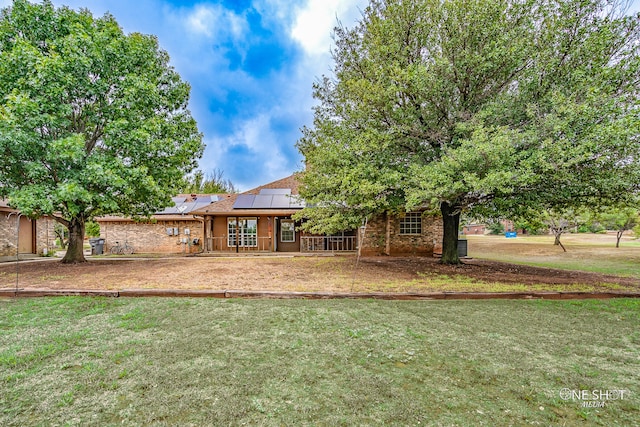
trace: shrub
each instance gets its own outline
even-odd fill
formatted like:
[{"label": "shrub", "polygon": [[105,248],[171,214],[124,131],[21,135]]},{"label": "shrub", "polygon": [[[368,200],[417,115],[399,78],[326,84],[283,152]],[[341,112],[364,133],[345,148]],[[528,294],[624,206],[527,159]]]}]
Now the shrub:
[{"label": "shrub", "polygon": [[96,222],[91,221],[87,221],[85,225],[85,234],[89,237],[99,237],[100,235],[100,227],[98,223]]},{"label": "shrub", "polygon": [[503,225],[501,222],[497,221],[492,221],[487,224],[487,229],[489,230],[489,234],[496,235],[503,234],[505,230]]}]

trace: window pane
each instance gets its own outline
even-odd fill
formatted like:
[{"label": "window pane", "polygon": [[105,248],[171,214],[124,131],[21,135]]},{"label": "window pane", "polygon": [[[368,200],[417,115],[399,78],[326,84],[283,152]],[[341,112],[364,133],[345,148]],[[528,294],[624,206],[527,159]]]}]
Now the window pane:
[{"label": "window pane", "polygon": [[232,247],[236,246],[236,220],[234,219],[228,218],[228,247]]},{"label": "window pane", "polygon": [[282,220],[280,226],[281,224],[281,242],[295,242],[295,226],[293,220]]},{"label": "window pane", "polygon": [[257,247],[257,218],[244,218],[240,220],[244,222],[243,227],[244,236],[243,246],[248,247]]},{"label": "window pane", "polygon": [[405,217],[400,219],[400,234],[422,234],[422,216],[420,212],[411,212],[407,213]]},{"label": "window pane", "polygon": [[[236,222],[235,218],[228,218],[228,246],[232,247],[237,245],[241,247],[257,247],[257,218],[239,218],[236,226]],[[236,243],[236,230],[238,234],[237,241]]]}]

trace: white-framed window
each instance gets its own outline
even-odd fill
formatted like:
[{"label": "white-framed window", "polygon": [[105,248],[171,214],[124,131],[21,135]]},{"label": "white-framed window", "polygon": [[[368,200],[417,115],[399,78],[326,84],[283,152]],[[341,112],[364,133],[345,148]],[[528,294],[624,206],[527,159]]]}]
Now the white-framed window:
[{"label": "white-framed window", "polygon": [[[242,247],[257,247],[257,218],[253,217],[239,217],[236,224],[236,218],[229,217],[228,220],[228,246],[233,247],[237,246]],[[236,236],[238,237],[238,241],[236,243]]]},{"label": "white-framed window", "polygon": [[408,212],[404,217],[400,219],[400,235],[418,235],[422,234],[422,216],[421,212]]},{"label": "white-framed window", "polygon": [[295,225],[293,220],[280,220],[280,238],[281,242],[295,242]]}]

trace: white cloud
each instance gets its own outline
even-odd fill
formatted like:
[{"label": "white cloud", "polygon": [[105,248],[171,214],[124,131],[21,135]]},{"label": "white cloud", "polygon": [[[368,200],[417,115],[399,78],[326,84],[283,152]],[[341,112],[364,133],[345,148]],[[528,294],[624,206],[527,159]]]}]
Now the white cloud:
[{"label": "white cloud", "polygon": [[204,35],[208,37],[223,35],[230,35],[234,39],[239,39],[248,26],[244,17],[233,13],[233,12],[218,5],[198,5],[188,13],[184,20],[184,24],[188,31],[197,35]]},{"label": "white cloud", "polygon": [[[213,149],[207,151],[199,163],[202,170],[209,171],[219,168],[234,175],[233,184],[243,191],[284,177],[292,173],[290,165],[280,146],[282,142],[279,137],[271,128],[271,112],[258,114],[251,118],[238,123],[233,134],[223,138],[213,138],[206,141],[208,147]],[[228,164],[229,151],[241,151],[247,163],[234,165]],[[246,172],[254,171],[240,174],[236,169],[242,169]]]},{"label": "white cloud", "polygon": [[264,169],[263,172],[271,179],[276,179],[287,174],[287,169],[286,160],[282,154],[279,145],[278,136],[271,130],[271,115],[273,112],[270,114],[261,114],[243,123],[238,131],[233,138],[235,143],[245,146],[252,153],[254,158],[261,159],[260,163]]},{"label": "white cloud", "polygon": [[349,23],[354,21],[359,11],[359,6],[364,7],[365,1],[361,0],[309,0],[304,7],[297,9],[295,19],[291,31],[291,37],[297,41],[304,49],[306,53],[313,56],[320,55],[325,55],[329,53],[332,41],[331,36],[338,20]]}]

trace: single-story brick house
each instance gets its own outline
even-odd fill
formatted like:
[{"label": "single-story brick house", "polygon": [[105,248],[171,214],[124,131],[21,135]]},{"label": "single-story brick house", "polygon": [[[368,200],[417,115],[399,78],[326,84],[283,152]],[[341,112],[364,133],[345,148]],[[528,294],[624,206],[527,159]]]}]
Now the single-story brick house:
[{"label": "single-story brick house", "polygon": [[373,255],[384,254],[390,255],[405,254],[431,255],[435,252],[439,252],[442,233],[442,223],[438,217],[426,216],[419,212],[410,212],[399,216],[385,215],[374,218],[359,230],[346,230],[339,234],[328,236],[312,235],[299,230],[299,224],[292,219],[292,215],[305,207],[305,203],[299,196],[299,183],[295,174],[242,193],[228,195],[222,199],[190,213],[202,219],[203,226],[202,235],[204,242],[202,250],[208,252],[329,252],[356,251],[360,245],[362,255]]},{"label": "single-story brick house", "polygon": [[47,216],[34,220],[20,214],[18,210],[11,208],[6,200],[0,198],[0,256],[16,256],[16,246],[19,254],[41,254],[50,252],[55,246],[55,238],[54,227],[56,223],[55,220]]},{"label": "single-story brick house", "polygon": [[[462,235],[482,235],[491,233],[487,225],[482,223],[471,223],[463,226],[462,229]],[[519,234],[527,234],[527,230],[520,228],[519,230],[514,222],[515,221],[502,219],[499,221],[502,226],[504,232],[511,232],[515,231]]]},{"label": "single-story brick house", "polygon": [[486,225],[481,223],[468,223],[470,224],[466,224],[462,227],[462,231],[461,234],[466,235],[483,235],[487,233]]},{"label": "single-story brick house", "polygon": [[152,215],[149,219],[139,220],[117,216],[107,216],[96,219],[100,226],[100,237],[105,239],[104,252],[108,253],[111,247],[118,243],[122,244],[126,242],[133,247],[136,253],[196,253],[202,251],[203,237],[203,220],[192,215],[193,211],[208,205],[225,197],[227,195],[197,194],[181,194],[172,198],[174,205]]}]

